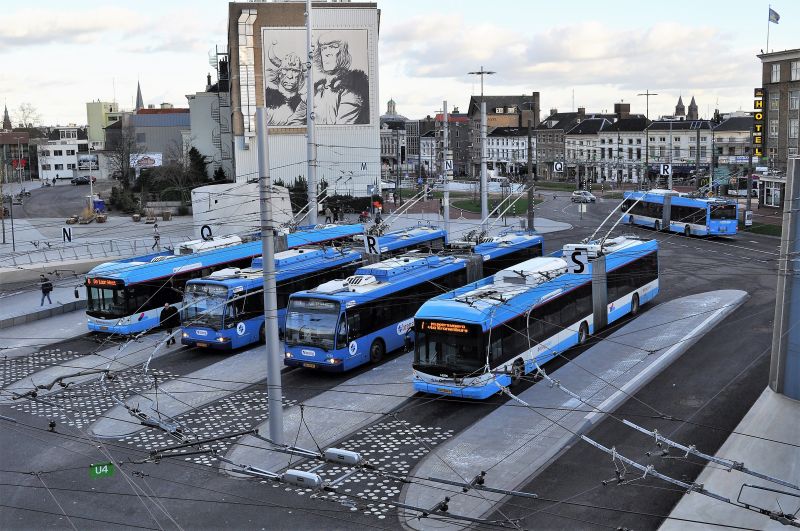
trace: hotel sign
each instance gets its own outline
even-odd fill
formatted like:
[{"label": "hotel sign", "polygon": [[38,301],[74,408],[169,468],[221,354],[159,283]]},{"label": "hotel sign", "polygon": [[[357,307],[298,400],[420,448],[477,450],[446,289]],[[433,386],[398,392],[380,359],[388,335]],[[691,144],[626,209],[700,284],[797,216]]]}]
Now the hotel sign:
[{"label": "hotel sign", "polygon": [[764,103],[766,100],[764,88],[754,88],[754,108],[753,137],[753,153],[756,158],[763,158],[763,135],[765,123],[764,108]]}]

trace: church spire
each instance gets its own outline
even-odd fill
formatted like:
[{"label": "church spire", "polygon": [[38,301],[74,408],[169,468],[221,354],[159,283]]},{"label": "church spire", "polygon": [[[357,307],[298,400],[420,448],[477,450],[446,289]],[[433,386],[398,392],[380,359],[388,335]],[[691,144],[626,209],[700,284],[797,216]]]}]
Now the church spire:
[{"label": "church spire", "polygon": [[682,100],[682,96],[679,95],[679,99],[675,108],[675,116],[678,117],[685,117],[685,107]]},{"label": "church spire", "polygon": [[699,118],[698,107],[693,96],[688,107],[688,111],[687,118],[689,120],[698,120]]},{"label": "church spire", "polygon": [[4,111],[3,118],[2,129],[7,130],[12,130],[12,126],[7,107],[7,106],[8,105],[4,106]]},{"label": "church spire", "polygon": [[144,106],[140,85],[140,84],[137,80],[137,92],[135,110],[137,111],[144,108]]}]

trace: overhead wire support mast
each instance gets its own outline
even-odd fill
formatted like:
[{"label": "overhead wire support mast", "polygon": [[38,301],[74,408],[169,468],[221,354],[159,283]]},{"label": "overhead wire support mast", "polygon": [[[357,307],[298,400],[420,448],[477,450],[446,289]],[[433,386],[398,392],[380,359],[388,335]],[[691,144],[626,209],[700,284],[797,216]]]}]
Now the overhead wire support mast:
[{"label": "overhead wire support mast", "polygon": [[[274,232],[271,197],[271,184],[269,168],[269,158],[267,120],[265,108],[260,106],[256,111],[259,177],[259,188],[263,266],[265,327],[267,366],[269,425],[270,438],[278,444],[284,443],[281,373],[281,363],[279,335],[275,263],[274,258]],[[315,196],[311,211],[316,222]]]},{"label": "overhead wire support mast", "polygon": [[671,440],[659,434],[657,430],[648,430],[630,421],[623,419],[624,424],[640,432],[655,438],[657,444],[663,443],[671,447],[684,451],[687,455],[691,454],[710,462],[718,464],[731,470],[736,470],[740,472],[788,487],[793,489],[800,490],[799,486],[790,482],[747,469],[743,462],[739,462],[727,459],[720,458],[700,452],[692,445],[686,446]]},{"label": "overhead wire support mast", "polygon": [[306,114],[308,171],[307,190],[309,209],[309,222],[312,226],[317,224],[318,211],[317,200],[316,157],[314,99],[313,72],[313,64],[314,54],[312,42],[312,5],[311,0],[306,0],[305,18],[306,22],[307,61],[306,66]]}]

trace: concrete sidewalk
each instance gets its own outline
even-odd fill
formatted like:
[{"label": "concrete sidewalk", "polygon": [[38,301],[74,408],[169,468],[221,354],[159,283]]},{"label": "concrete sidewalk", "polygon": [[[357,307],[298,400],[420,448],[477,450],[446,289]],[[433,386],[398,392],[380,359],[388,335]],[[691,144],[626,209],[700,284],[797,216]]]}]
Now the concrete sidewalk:
[{"label": "concrete sidewalk", "polygon": [[[12,327],[62,314],[84,309],[86,305],[86,290],[81,286],[78,290],[78,299],[75,298],[75,288],[82,282],[77,279],[59,281],[51,280],[55,288],[50,294],[51,303],[45,299],[43,304],[38,280],[16,291],[0,294],[0,329]],[[85,323],[85,316],[84,312],[78,313]]]},{"label": "concrete sidewalk", "polygon": [[[299,405],[284,409],[284,432],[286,440],[303,448],[325,447],[374,422],[397,407],[414,394],[411,367],[413,353],[409,352],[357,376],[304,402],[302,410]],[[267,450],[270,444],[252,436],[245,436],[230,449],[226,457],[238,464],[247,464],[276,472],[303,458]],[[258,426],[259,433],[268,437],[268,421]],[[230,472],[231,466],[223,463],[223,469]],[[301,429],[304,424],[311,429]]]},{"label": "concrete sidewalk", "polygon": [[[559,389],[540,381],[518,396],[532,407],[525,407],[511,400],[445,443],[435,448],[417,466],[412,475],[418,477],[434,477],[467,483],[482,471],[487,471],[485,486],[506,489],[518,489],[546,467],[568,445],[605,417],[605,413],[596,412],[586,413],[587,403],[603,412],[613,411],[687,350],[709,330],[732,312],[749,297],[744,291],[720,290],[685,297],[664,303],[643,314],[553,373],[551,377],[582,398],[578,401]],[[422,481],[405,486],[400,502],[429,508],[450,495],[449,513],[480,519],[490,513],[505,496],[488,492],[463,494],[460,488]],[[402,522],[411,529],[458,529],[463,526],[441,520],[408,518]]]},{"label": "concrete sidewalk", "polygon": [[[767,388],[714,456],[721,458],[742,462],[748,469],[796,484],[800,483],[800,448],[796,445],[800,438],[800,402],[792,400]],[[774,489],[793,494],[787,495],[751,487],[742,489],[741,502],[778,512],[796,513],[800,507],[800,491],[733,470],[729,471],[719,465],[713,464],[706,466],[695,482],[703,485],[709,491],[736,501],[743,484]],[[683,518],[715,523],[722,527],[732,525],[759,529],[784,530],[790,527],[770,519],[766,516],[714,500],[698,494],[684,496],[670,514],[670,518]],[[708,525],[667,519],[660,529],[668,531],[708,529]]]},{"label": "concrete sidewalk", "polygon": [[39,350],[44,346],[88,333],[85,316],[82,312],[70,312],[40,320],[0,330],[0,358],[16,358],[28,355]]}]

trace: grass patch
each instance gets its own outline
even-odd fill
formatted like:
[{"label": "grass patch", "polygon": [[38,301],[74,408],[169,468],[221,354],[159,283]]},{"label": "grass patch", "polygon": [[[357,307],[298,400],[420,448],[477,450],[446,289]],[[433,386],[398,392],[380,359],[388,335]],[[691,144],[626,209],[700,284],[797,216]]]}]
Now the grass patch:
[{"label": "grass patch", "polygon": [[782,234],[782,226],[769,224],[757,223],[754,222],[751,227],[747,228],[741,223],[739,223],[738,230],[741,232],[746,232],[780,237]]}]

